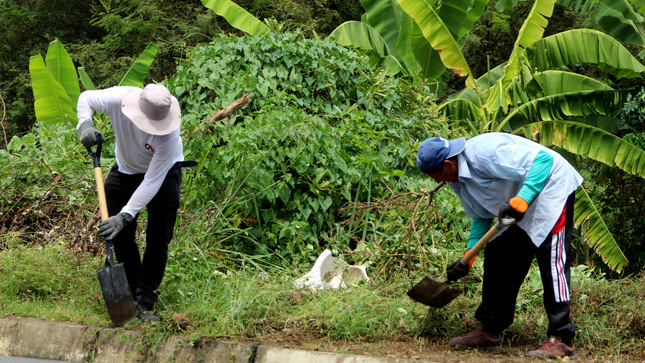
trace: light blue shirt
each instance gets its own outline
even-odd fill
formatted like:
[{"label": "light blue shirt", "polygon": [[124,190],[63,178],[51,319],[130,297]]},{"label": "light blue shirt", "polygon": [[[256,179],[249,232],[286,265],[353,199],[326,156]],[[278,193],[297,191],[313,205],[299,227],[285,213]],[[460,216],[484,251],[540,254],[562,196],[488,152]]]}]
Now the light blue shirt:
[{"label": "light blue shirt", "polygon": [[574,192],[583,180],[579,173],[559,154],[539,144],[519,136],[503,133],[486,133],[467,140],[465,150],[458,155],[458,164],[459,182],[448,183],[459,197],[467,216],[471,218],[491,219],[496,217],[501,207],[519,192],[537,154],[542,150],[553,156],[553,163],[547,180],[541,192],[535,197],[518,226],[528,234],[534,244],[539,247],[550,232],[560,216],[569,195]]}]

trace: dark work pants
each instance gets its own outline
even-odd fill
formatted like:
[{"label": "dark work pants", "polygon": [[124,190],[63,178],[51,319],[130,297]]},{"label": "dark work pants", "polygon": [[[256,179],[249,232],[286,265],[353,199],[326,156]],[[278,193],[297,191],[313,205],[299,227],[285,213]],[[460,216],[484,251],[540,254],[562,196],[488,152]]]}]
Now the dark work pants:
[{"label": "dark work pants", "polygon": [[[148,218],[148,223],[146,231],[146,247],[142,260],[136,240],[136,227],[139,214],[119,232],[117,236],[112,240],[117,261],[123,263],[130,289],[134,298],[139,298],[142,305],[151,307],[159,300],[156,291],[160,285],[164,275],[168,256],[168,246],[172,238],[178,210],[180,203],[180,187],[182,179],[182,172],[180,167],[174,167],[168,173],[159,191],[147,206]],[[129,175],[121,173],[115,165],[109,173],[105,181],[105,189],[109,216],[117,215],[126,204],[134,192],[143,180],[144,174]]]},{"label": "dark work pants", "polygon": [[534,245],[527,234],[516,225],[511,226],[499,236],[488,244],[485,249],[482,302],[476,311],[475,317],[482,323],[484,332],[498,334],[511,325],[514,319],[516,300],[520,287],[526,277],[533,260],[537,259],[544,291],[543,302],[549,321],[547,336],[554,335],[560,337],[564,343],[570,345],[575,335],[575,327],[570,318],[569,288],[570,276],[570,248],[573,226],[574,192],[569,197],[566,203],[565,227],[561,234],[549,235],[539,248]]}]

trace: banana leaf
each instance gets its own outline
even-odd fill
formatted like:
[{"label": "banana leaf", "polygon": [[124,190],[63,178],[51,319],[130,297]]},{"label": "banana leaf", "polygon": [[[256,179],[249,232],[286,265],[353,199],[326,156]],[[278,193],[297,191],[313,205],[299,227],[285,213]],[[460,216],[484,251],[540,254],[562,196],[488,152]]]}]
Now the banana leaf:
[{"label": "banana leaf", "polygon": [[547,96],[578,92],[582,91],[603,90],[613,90],[611,87],[604,83],[586,76],[570,72],[554,70],[550,70],[542,72],[537,72],[533,74],[533,81],[527,85],[515,78],[514,78],[506,91],[510,98],[510,103],[515,107],[528,102]]},{"label": "banana leaf", "polygon": [[645,1],[641,0],[632,0],[633,5],[634,3],[634,7],[635,7],[637,12],[642,15],[645,15]]},{"label": "banana leaf", "polygon": [[400,28],[401,28],[401,16],[407,16],[407,14],[403,13],[395,0],[361,0],[361,4],[364,6],[365,12],[362,17],[362,22],[369,25],[379,33],[391,51],[395,50]]},{"label": "banana leaf", "polygon": [[384,0],[362,0],[361,2],[366,11],[362,18],[362,22],[369,24],[380,34],[386,43],[391,53],[405,68],[417,83],[424,82],[428,80],[435,80],[445,72],[445,68],[438,54],[430,45],[417,25],[408,14],[404,12],[396,1]]},{"label": "banana leaf", "polygon": [[442,62],[446,68],[450,69],[459,76],[466,78],[465,84],[468,88],[475,89],[475,82],[467,62],[457,42],[447,26],[440,17],[433,7],[427,4],[422,0],[399,0],[400,6],[416,23],[421,30],[424,37],[439,54]]},{"label": "banana leaf", "polygon": [[432,48],[431,44],[427,41],[418,25],[414,21],[411,17],[404,13],[398,39],[396,46],[396,50],[406,67],[417,83],[422,83],[428,80],[436,80],[447,70],[442,62],[438,52]]},{"label": "banana leaf", "polygon": [[519,32],[511,54],[504,69],[504,76],[502,82],[502,89],[506,88],[511,79],[520,73],[520,55],[528,46],[541,39],[548,24],[548,19],[552,14],[555,4],[555,0],[536,0],[533,5]]},{"label": "banana leaf", "polygon": [[580,186],[576,193],[576,199],[574,209],[574,219],[575,227],[580,229],[584,242],[596,252],[596,253],[609,268],[619,273],[627,266],[628,260],[618,245],[588,194],[584,186]]},{"label": "banana leaf", "polygon": [[465,88],[449,96],[448,100],[459,98],[463,98],[471,101],[480,103],[478,98],[487,99],[489,91],[495,84],[503,75],[503,68],[506,63],[502,63],[478,78],[476,82],[477,86],[477,90],[481,93],[478,95],[476,90]]},{"label": "banana leaf", "polygon": [[250,35],[258,35],[266,33],[269,31],[268,26],[232,1],[228,0],[201,0],[202,4],[213,11],[217,14],[225,18],[230,25]]},{"label": "banana leaf", "polygon": [[570,121],[544,121],[532,123],[514,131],[515,133],[522,132],[526,135],[532,135],[536,130],[541,136],[541,143],[546,146],[555,145],[575,154],[595,160],[610,166],[615,166],[628,173],[645,178],[645,151],[614,135],[597,127]]},{"label": "banana leaf", "polygon": [[575,29],[550,36],[537,41],[526,48],[526,58],[534,71],[539,71],[558,68],[564,66],[584,63],[595,64],[609,73],[617,77],[632,78],[642,78],[645,74],[645,66],[638,61],[622,44],[610,36],[599,31],[588,29]]},{"label": "banana leaf", "polygon": [[37,121],[46,125],[50,125],[62,122],[66,122],[75,117],[75,107],[64,88],[54,77],[47,67],[41,55],[35,55],[30,58],[29,69],[34,97],[34,104]]},{"label": "banana leaf", "polygon": [[594,21],[606,32],[615,38],[623,42],[641,46],[645,45],[643,37],[644,33],[644,29],[643,18],[633,10],[631,3],[627,0],[600,0],[598,4],[597,9],[594,15]]},{"label": "banana leaf", "polygon": [[621,108],[626,100],[627,93],[623,91],[607,90],[594,90],[586,91],[574,92],[552,95],[533,100],[522,105],[515,109],[505,117],[500,124],[498,131],[507,124],[514,130],[518,129],[533,122],[561,120],[570,119],[571,117],[590,116],[606,116]]},{"label": "banana leaf", "polygon": [[144,51],[130,68],[126,74],[122,79],[119,84],[121,86],[129,86],[140,87],[142,86],[151,63],[153,61],[157,51],[157,47],[153,44],[149,44]]},{"label": "banana leaf", "polygon": [[349,21],[342,24],[333,31],[329,36],[337,41],[344,46],[349,47],[353,47],[361,50],[368,55],[371,64],[374,66],[381,64],[385,64],[389,74],[395,74],[403,69],[399,62],[393,56],[388,46],[378,32],[366,23],[354,21]]},{"label": "banana leaf", "polygon": [[475,23],[483,14],[489,1],[490,0],[449,0],[449,1],[440,1],[441,6],[438,12],[439,16],[453,35],[454,39],[461,39],[470,33]]},{"label": "banana leaf", "polygon": [[582,15],[585,15],[596,8],[596,4],[598,0],[557,0],[555,3],[564,7],[573,9],[576,12]]},{"label": "banana leaf", "polygon": [[382,58],[392,53],[389,48],[379,33],[368,24],[356,21],[349,21],[342,24],[333,31],[329,36],[345,46],[350,46],[362,49],[374,53],[377,57]]},{"label": "banana leaf", "polygon": [[438,108],[438,112],[453,121],[478,122],[482,116],[482,109],[475,103],[466,99],[459,98],[444,103]]},{"label": "banana leaf", "polygon": [[78,70],[79,78],[83,86],[88,90],[95,90],[96,88],[88,74],[86,72],[84,68],[85,67],[79,67]]},{"label": "banana leaf", "polygon": [[75,109],[78,98],[80,94],[80,89],[78,81],[78,76],[73,61],[63,46],[58,40],[54,40],[49,44],[45,59],[46,65],[54,80],[58,82],[64,89],[70,99],[74,109]]}]

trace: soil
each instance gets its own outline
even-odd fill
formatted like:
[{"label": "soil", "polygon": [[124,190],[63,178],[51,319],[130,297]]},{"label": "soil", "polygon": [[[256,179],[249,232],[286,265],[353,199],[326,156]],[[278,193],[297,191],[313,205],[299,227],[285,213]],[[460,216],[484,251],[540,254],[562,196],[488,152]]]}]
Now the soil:
[{"label": "soil", "polygon": [[[284,330],[262,336],[260,340],[264,345],[292,349],[301,349],[315,351],[374,356],[413,360],[421,362],[463,362],[506,363],[540,361],[536,359],[530,359],[523,356],[526,351],[533,350],[537,346],[519,346],[509,347],[505,345],[500,351],[489,351],[465,350],[450,347],[447,342],[439,343],[431,343],[423,338],[415,338],[403,335],[385,340],[368,342],[362,341],[335,341],[310,335],[301,331]],[[576,362],[631,362],[635,361],[627,357],[603,357],[595,356],[591,351],[578,348]],[[570,361],[566,357],[563,361]]]}]

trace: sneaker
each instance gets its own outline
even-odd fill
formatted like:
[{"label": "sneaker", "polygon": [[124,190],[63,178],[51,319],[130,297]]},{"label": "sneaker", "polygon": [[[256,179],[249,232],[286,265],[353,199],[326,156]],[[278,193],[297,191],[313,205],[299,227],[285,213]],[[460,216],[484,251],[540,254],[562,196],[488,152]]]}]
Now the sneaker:
[{"label": "sneaker", "polygon": [[155,315],[153,314],[152,309],[151,307],[144,306],[143,304],[137,303],[136,306],[137,313],[137,317],[145,323],[159,322],[161,319]]},{"label": "sneaker", "polygon": [[479,328],[474,331],[461,336],[450,339],[449,343],[451,346],[463,348],[474,348],[490,350],[498,350],[502,348],[502,339],[501,335],[496,338],[493,338]]},{"label": "sneaker", "polygon": [[526,357],[536,357],[546,359],[555,359],[567,357],[570,359],[575,359],[575,348],[572,342],[571,347],[570,347],[563,343],[560,337],[555,336],[551,336],[535,350],[524,353]]}]

